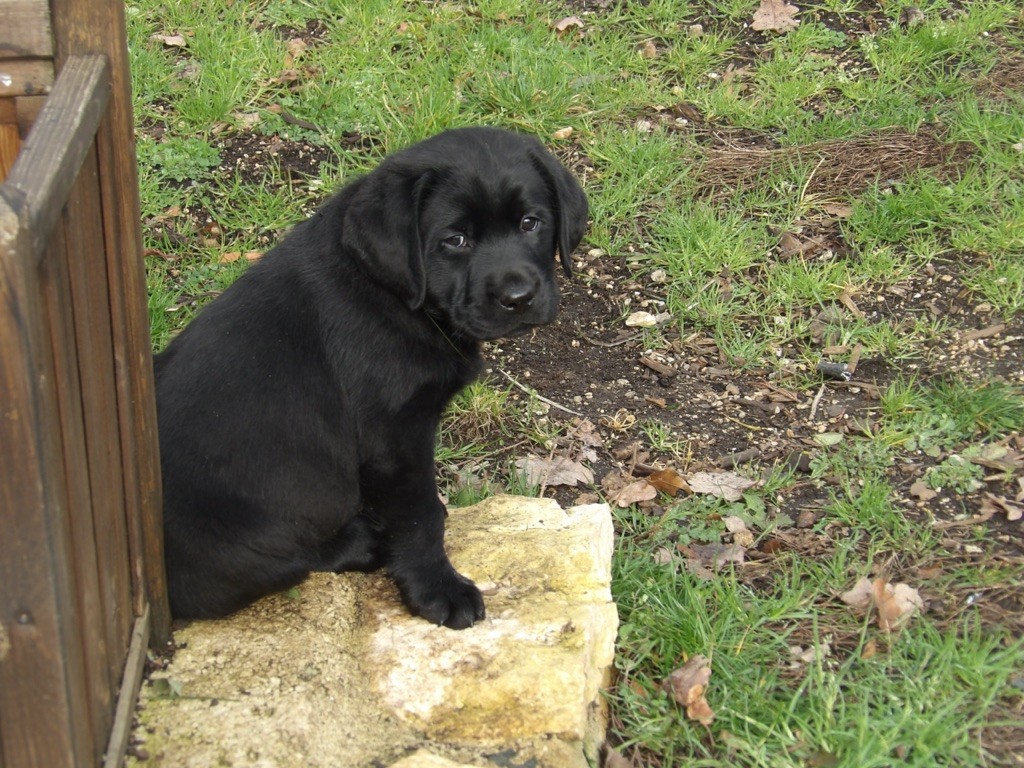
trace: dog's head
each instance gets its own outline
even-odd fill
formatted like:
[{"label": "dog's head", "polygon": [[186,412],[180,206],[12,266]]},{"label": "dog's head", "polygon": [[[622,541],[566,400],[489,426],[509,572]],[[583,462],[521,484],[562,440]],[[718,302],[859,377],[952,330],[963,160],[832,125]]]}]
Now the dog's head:
[{"label": "dog's head", "polygon": [[571,254],[586,230],[588,205],[579,183],[536,139],[493,128],[466,128],[448,131],[391,156],[358,183],[345,209],[341,244],[361,261],[372,277],[402,298],[413,311],[423,308],[461,335],[480,340],[511,335],[555,319],[559,297],[554,275],[556,250],[567,275],[571,275]]}]

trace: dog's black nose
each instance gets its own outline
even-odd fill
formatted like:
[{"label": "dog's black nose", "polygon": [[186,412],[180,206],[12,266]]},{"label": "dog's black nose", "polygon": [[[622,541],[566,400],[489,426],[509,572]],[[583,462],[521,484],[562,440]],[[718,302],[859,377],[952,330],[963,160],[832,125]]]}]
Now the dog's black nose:
[{"label": "dog's black nose", "polygon": [[501,306],[512,313],[520,314],[526,311],[533,303],[537,290],[536,284],[531,284],[521,281],[509,281],[499,289],[496,297]]}]

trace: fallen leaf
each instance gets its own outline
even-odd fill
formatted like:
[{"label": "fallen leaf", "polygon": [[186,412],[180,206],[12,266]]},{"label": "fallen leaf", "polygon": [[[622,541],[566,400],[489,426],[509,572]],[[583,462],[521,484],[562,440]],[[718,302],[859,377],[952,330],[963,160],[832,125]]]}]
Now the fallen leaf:
[{"label": "fallen leaf", "polygon": [[803,244],[801,240],[796,235],[787,231],[781,235],[778,246],[780,256],[785,257],[801,253]]},{"label": "fallen leaf", "polygon": [[938,492],[928,487],[928,485],[922,480],[917,480],[910,486],[909,493],[915,497],[922,501],[926,501],[930,500],[938,495]]},{"label": "fallen leaf", "polygon": [[610,497],[613,496],[633,480],[632,476],[620,471],[610,471],[603,476],[600,482],[600,486]]},{"label": "fallen leaf", "polygon": [[924,603],[918,591],[904,583],[892,584],[880,578],[873,581],[862,577],[852,589],[840,594],[840,599],[856,611],[862,612],[875,608],[878,613],[877,623],[883,631],[890,632],[899,628],[915,613],[924,608]]},{"label": "fallen leaf", "polygon": [[874,638],[870,638],[863,647],[860,655],[862,659],[867,660],[875,656],[878,652],[877,643]]},{"label": "fallen leaf", "polygon": [[907,6],[901,10],[898,21],[902,27],[912,28],[921,24],[925,21],[925,13],[918,8],[913,6]]},{"label": "fallen leaf", "polygon": [[573,134],[574,130],[571,126],[559,129],[553,132],[552,138],[556,140],[563,140],[569,138]]},{"label": "fallen leaf", "polygon": [[307,49],[307,43],[301,38],[293,38],[288,41],[286,45],[286,54],[284,60],[284,67],[289,68],[293,67],[296,60],[302,57]]},{"label": "fallen leaf", "polygon": [[640,50],[641,56],[646,59],[653,59],[658,57],[658,50],[656,45],[653,40],[648,40],[641,46]]},{"label": "fallen leaf", "polygon": [[588,485],[594,482],[593,472],[580,461],[574,461],[566,457],[555,457],[548,459],[532,456],[517,460],[515,464],[526,480],[530,485],[565,486]]},{"label": "fallen leaf", "polygon": [[796,28],[799,24],[796,14],[800,11],[797,7],[785,2],[785,0],[761,0],[760,6],[753,15],[752,29],[760,31],[770,31],[787,32]]},{"label": "fallen leaf", "polygon": [[961,339],[967,341],[989,338],[998,335],[1004,331],[1006,326],[1002,323],[998,323],[985,328],[967,331],[962,334]]},{"label": "fallen leaf", "polygon": [[876,579],[873,586],[874,599],[879,613],[878,620],[879,627],[884,631],[889,632],[899,628],[915,613],[924,608],[924,602],[917,590],[903,583],[893,585],[881,579]]},{"label": "fallen leaf", "polygon": [[851,205],[843,203],[826,203],[821,206],[821,211],[837,218],[847,218],[853,214],[853,208]]},{"label": "fallen leaf", "polygon": [[632,768],[632,762],[612,747],[606,745],[604,749],[605,751],[602,768]]},{"label": "fallen leaf", "polygon": [[656,564],[671,564],[675,559],[675,556],[672,551],[665,547],[659,547],[654,553],[653,558]]},{"label": "fallen leaf", "polygon": [[826,639],[817,644],[809,646],[805,648],[799,645],[794,645],[789,647],[790,655],[796,667],[802,664],[810,664],[823,659],[831,655],[831,645],[830,640]]},{"label": "fallen leaf", "polygon": [[583,445],[591,447],[603,447],[604,441],[596,427],[589,419],[584,419],[577,424],[571,431],[569,435],[572,439],[580,441]]},{"label": "fallen leaf", "polygon": [[688,717],[700,723],[705,726],[709,726],[714,721],[715,714],[703,696],[692,704],[687,706],[686,711]]},{"label": "fallen leaf", "polygon": [[567,16],[553,23],[552,27],[560,34],[564,33],[572,28],[584,28],[584,23],[578,16]]},{"label": "fallen leaf", "polygon": [[645,478],[631,483],[622,488],[614,497],[614,503],[621,508],[625,508],[631,505],[642,501],[653,500],[657,495],[657,489],[649,483]]},{"label": "fallen leaf", "polygon": [[734,516],[727,516],[723,518],[723,522],[726,526],[726,530],[734,534],[738,532],[747,531],[747,527],[745,522],[742,518],[732,515]]},{"label": "fallen leaf", "polygon": [[676,702],[685,707],[688,717],[707,726],[714,720],[714,714],[704,696],[711,674],[710,661],[702,655],[698,654],[692,657],[681,667],[673,671],[662,683],[662,687]]},{"label": "fallen leaf", "polygon": [[812,436],[813,442],[823,447],[828,447],[836,445],[843,441],[844,437],[841,433],[831,432],[825,432],[823,433],[818,433]]},{"label": "fallen leaf", "polygon": [[698,472],[686,480],[694,493],[706,494],[722,498],[728,501],[735,501],[742,498],[743,492],[757,483],[734,472]]},{"label": "fallen leaf", "polygon": [[1014,522],[1024,518],[1024,505],[1005,497],[986,492],[982,500],[982,514],[998,511],[1005,512],[1007,521]]},{"label": "fallen leaf", "polygon": [[150,36],[150,40],[155,40],[160,42],[167,47],[185,48],[187,45],[187,39],[181,34],[172,35],[160,34],[154,34]]},{"label": "fallen leaf", "polygon": [[717,571],[723,565],[730,562],[741,564],[745,562],[745,549],[736,543],[725,545],[719,543],[695,544],[686,545],[677,545],[677,549],[691,559],[695,559],[702,565],[708,566]]},{"label": "fallen leaf", "polygon": [[628,327],[653,327],[658,324],[658,320],[656,316],[646,311],[638,311],[631,313],[626,319],[624,324]]},{"label": "fallen leaf", "polygon": [[261,116],[259,112],[253,111],[248,112],[233,112],[232,117],[239,123],[242,128],[249,130],[253,129],[261,120]]},{"label": "fallen leaf", "polygon": [[748,530],[742,530],[733,534],[733,540],[735,544],[745,549],[748,549],[753,546],[755,539],[754,533]]},{"label": "fallen leaf", "polygon": [[647,482],[660,491],[668,494],[673,497],[680,491],[690,492],[690,488],[684,479],[674,470],[670,468],[666,468],[653,473],[647,478]]},{"label": "fallen leaf", "polygon": [[854,609],[859,611],[867,609],[870,606],[872,598],[872,581],[866,578],[860,578],[851,589],[841,594],[840,599],[849,606]]}]

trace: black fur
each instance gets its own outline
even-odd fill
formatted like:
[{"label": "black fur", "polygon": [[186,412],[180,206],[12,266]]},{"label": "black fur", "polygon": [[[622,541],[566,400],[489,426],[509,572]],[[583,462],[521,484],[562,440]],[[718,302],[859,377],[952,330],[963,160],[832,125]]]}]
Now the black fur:
[{"label": "black fur", "polygon": [[344,187],[214,301],[155,359],[164,501],[166,559],[172,611],[178,618],[223,616],[266,594],[292,587],[313,571],[388,569],[410,611],[438,624],[461,629],[484,617],[483,599],[475,586],[453,569],[443,549],[444,508],[438,498],[433,460],[436,430],[445,404],[480,371],[479,341],[517,333],[554,319],[559,298],[554,276],[556,249],[567,274],[586,225],[587,201],[578,183],[536,140],[497,129],[469,128],[445,132],[387,158],[371,173]]}]

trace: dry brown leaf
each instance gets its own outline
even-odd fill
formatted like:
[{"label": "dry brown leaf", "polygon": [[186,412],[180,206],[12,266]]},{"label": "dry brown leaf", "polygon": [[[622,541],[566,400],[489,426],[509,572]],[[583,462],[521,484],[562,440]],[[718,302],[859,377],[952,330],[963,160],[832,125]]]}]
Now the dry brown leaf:
[{"label": "dry brown leaf", "polygon": [[569,437],[575,440],[579,440],[583,445],[591,447],[603,447],[604,441],[596,427],[589,419],[584,419],[577,424],[569,433]]},{"label": "dry brown leaf", "polygon": [[672,563],[675,559],[675,556],[672,551],[665,547],[660,547],[655,550],[653,557],[655,563],[664,565]]},{"label": "dry brown leaf", "polygon": [[903,583],[894,585],[877,578],[873,585],[873,595],[878,611],[878,625],[884,631],[889,632],[900,628],[915,613],[924,608],[924,602],[917,590]]},{"label": "dry brown leaf", "polygon": [[787,231],[780,236],[778,248],[780,256],[785,257],[802,253],[803,247],[803,242],[794,234]]},{"label": "dry brown leaf", "polygon": [[660,491],[668,494],[674,496],[680,491],[690,492],[689,486],[686,482],[676,471],[670,468],[666,468],[655,472],[647,478],[647,482]]},{"label": "dry brown leaf", "polygon": [[584,28],[584,23],[578,16],[567,16],[553,23],[552,26],[557,32],[561,34],[573,28]]},{"label": "dry brown leaf", "polygon": [[797,7],[785,2],[785,0],[761,0],[760,6],[753,15],[752,29],[760,31],[770,31],[787,32],[796,28],[799,24],[796,14],[800,11]]},{"label": "dry brown leaf", "polygon": [[633,482],[625,486],[615,495],[614,500],[615,504],[621,508],[625,508],[631,505],[642,501],[653,500],[657,495],[657,489],[649,483],[644,478]]},{"label": "dry brown leaf", "polygon": [[698,654],[692,657],[681,667],[673,671],[662,683],[662,687],[678,703],[686,708],[687,716],[707,726],[714,720],[714,714],[704,696],[711,674],[710,661],[702,655]]},{"label": "dry brown leaf", "polygon": [[821,211],[837,218],[847,218],[852,215],[853,209],[851,205],[844,203],[826,203],[821,206]]},{"label": "dry brown leaf", "polygon": [[602,768],[632,768],[633,763],[612,747],[606,745],[603,751],[605,751]]},{"label": "dry brown leaf", "polygon": [[284,67],[289,68],[294,67],[295,61],[303,56],[307,49],[307,42],[301,38],[291,38],[286,45],[286,54],[284,60]]},{"label": "dry brown leaf", "polygon": [[849,606],[855,610],[860,611],[865,610],[871,605],[872,597],[872,581],[866,578],[860,578],[851,589],[841,594],[840,599]]},{"label": "dry brown leaf", "polygon": [[658,323],[658,318],[653,313],[641,310],[631,313],[625,320],[626,327],[655,327]]},{"label": "dry brown leaf", "polygon": [[870,638],[863,647],[861,653],[861,659],[867,660],[875,656],[878,651],[877,643],[874,638]]},{"label": "dry brown leaf", "polygon": [[694,493],[706,494],[722,498],[728,501],[735,501],[742,498],[743,492],[757,483],[734,472],[698,472],[686,480]]},{"label": "dry brown leaf", "polygon": [[559,129],[553,132],[552,138],[556,140],[563,140],[569,138],[573,134],[574,130],[571,126]]},{"label": "dry brown leaf", "polygon": [[692,704],[687,706],[686,711],[688,717],[700,723],[705,726],[709,726],[713,721],[715,716],[714,712],[703,696]]},{"label": "dry brown leaf", "polygon": [[962,341],[968,341],[989,338],[996,336],[1003,332],[1006,327],[1004,323],[999,323],[980,329],[966,331],[961,336]]},{"label": "dry brown leaf", "polygon": [[516,466],[530,485],[559,486],[591,485],[594,480],[593,472],[580,461],[574,461],[566,457],[555,457],[548,459],[532,456],[516,460]]},{"label": "dry brown leaf", "polygon": [[909,493],[915,497],[922,501],[927,501],[937,496],[938,492],[928,487],[928,485],[922,480],[917,480],[910,486]]},{"label": "dry brown leaf", "polygon": [[698,564],[711,567],[716,571],[723,565],[730,562],[741,564],[745,561],[745,548],[735,543],[727,545],[717,543],[699,544],[694,543],[689,545],[677,545],[677,549],[691,559],[696,560]]},{"label": "dry brown leaf", "polygon": [[187,40],[183,35],[179,34],[172,35],[162,34],[154,34],[150,36],[150,40],[155,40],[160,42],[167,47],[172,47],[183,48],[187,47]]},{"label": "dry brown leaf", "polygon": [[898,629],[915,613],[924,608],[924,603],[918,591],[904,583],[892,584],[880,578],[873,581],[862,577],[852,589],[840,594],[840,599],[859,613],[875,608],[878,612],[878,624],[881,629],[888,632]]},{"label": "dry brown leaf", "polygon": [[735,533],[748,530],[745,521],[741,518],[737,516],[727,516],[722,519],[727,531],[731,533]]},{"label": "dry brown leaf", "polygon": [[1004,512],[1008,521],[1013,522],[1020,520],[1024,517],[1024,505],[1005,497],[986,492],[982,500],[982,513],[983,517],[987,513],[993,513],[997,511]]}]

